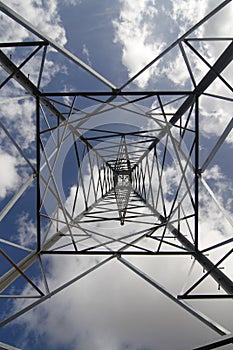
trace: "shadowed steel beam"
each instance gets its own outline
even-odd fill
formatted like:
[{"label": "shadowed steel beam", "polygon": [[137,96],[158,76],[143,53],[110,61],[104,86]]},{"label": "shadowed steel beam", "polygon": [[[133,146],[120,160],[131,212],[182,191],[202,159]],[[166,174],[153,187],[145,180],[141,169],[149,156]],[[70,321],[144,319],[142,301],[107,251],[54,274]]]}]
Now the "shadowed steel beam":
[{"label": "shadowed steel beam", "polygon": [[130,270],[134,272],[150,284],[166,296],[198,319],[216,332],[221,335],[229,335],[230,333],[229,331],[224,328],[220,325],[213,321],[205,315],[199,311],[196,310],[186,303],[178,299],[172,294],[162,286],[153,279],[128,261],[121,257],[118,257],[118,260],[130,269]]},{"label": "shadowed steel beam", "polygon": [[227,338],[214,342],[210,344],[206,345],[196,348],[192,349],[195,350],[209,350],[219,348],[226,345],[231,344],[233,344],[233,337],[227,337]]},{"label": "shadowed steel beam", "polygon": [[189,241],[183,234],[170,223],[166,221],[165,217],[158,212],[158,211],[145,201],[143,197],[139,195],[135,190],[135,193],[142,201],[155,215],[161,222],[165,223],[168,229],[177,239],[194,257],[203,267],[208,273],[210,270],[210,274],[221,287],[229,294],[233,294],[233,283],[220,269],[216,268],[214,264],[202,253],[198,250],[195,250],[194,244]]},{"label": "shadowed steel beam", "polygon": [[101,75],[89,66],[82,61],[69,51],[42,32],[21,16],[10,8],[1,2],[0,3],[0,10],[25,28],[37,36],[41,39],[46,41],[53,47],[58,51],[74,62],[103,83],[112,89],[116,89],[115,85],[114,85]]}]

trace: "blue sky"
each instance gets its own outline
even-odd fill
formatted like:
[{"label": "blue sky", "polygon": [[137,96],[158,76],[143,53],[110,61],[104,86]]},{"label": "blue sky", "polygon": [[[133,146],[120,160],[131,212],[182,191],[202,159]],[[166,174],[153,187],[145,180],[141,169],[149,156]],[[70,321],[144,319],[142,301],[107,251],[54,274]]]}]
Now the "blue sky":
[{"label": "blue sky", "polygon": [[[185,350],[218,339],[218,335],[164,296],[117,261],[113,260],[0,330],[0,341],[10,344],[21,349],[56,349],[85,350],[94,349],[133,350],[168,349]],[[25,1],[9,0],[3,2],[107,79],[117,87],[121,86],[174,41],[221,2],[217,0],[136,0],[118,0],[113,2],[108,0],[77,0]],[[228,220],[233,210],[232,196],[233,192],[231,159],[233,138],[231,132],[203,176],[203,190],[200,197],[200,230],[204,247],[231,237],[232,223]],[[20,145],[25,155],[34,167],[36,154],[35,139],[35,105],[32,97],[8,101],[7,99],[26,94],[15,82],[4,85],[1,94],[1,122]],[[23,250],[4,244],[2,240],[9,240],[28,249],[36,248],[35,185],[31,185],[1,222],[1,248],[17,262],[28,254],[28,250]],[[233,116],[229,100],[233,93],[218,78],[207,92],[224,96],[225,100],[214,99],[205,95],[200,101],[200,164],[204,163],[206,158]],[[49,48],[41,86],[44,91],[109,91],[108,87],[59,53]],[[193,88],[187,69],[178,49],[174,48],[164,59],[153,65],[129,85],[125,90],[189,90]],[[24,162],[10,139],[1,127],[0,132],[1,145],[0,154],[1,173],[0,178],[1,211],[31,174],[30,166]],[[190,270],[196,277],[200,269],[190,261],[185,265],[183,258],[168,259],[161,256],[155,259],[148,257],[141,259],[134,257],[129,260],[177,295],[185,284],[183,276],[189,276]],[[56,288],[97,262],[93,257],[59,256],[42,260],[48,271],[48,280],[51,289]],[[233,7],[231,2],[207,23],[193,33],[192,37],[233,37],[232,23]],[[95,120],[81,124],[85,128],[100,128],[107,125],[113,130],[133,127],[137,130],[159,124],[149,124],[135,115],[130,119],[122,110],[119,119],[114,112],[107,114],[108,119],[105,123],[105,114],[97,116]],[[232,302],[226,300],[214,301],[195,301],[189,303],[232,332]],[[64,182],[64,204],[70,209],[75,190],[77,173],[73,169],[73,155],[66,150],[61,156],[63,168],[56,167],[56,173]],[[28,41],[36,37],[2,14],[1,21],[1,42]],[[194,44],[210,64],[214,63],[229,42],[210,41]],[[177,170],[172,166],[167,166],[164,184],[168,202],[177,184]],[[197,83],[209,69],[190,51],[188,55]],[[2,314],[6,316],[24,305],[24,301],[14,302],[2,298],[0,302]],[[35,58],[24,69],[32,81],[36,81],[39,61]],[[30,293],[31,291],[21,278],[17,284],[7,289],[7,293]],[[33,266],[26,272],[42,289],[42,281],[39,266]],[[99,104],[79,97],[76,107],[89,112]],[[7,52],[16,64],[30,52],[20,48]],[[157,102],[153,97],[140,102],[142,110],[157,108]],[[232,62],[222,75],[227,82],[232,85]],[[214,193],[220,206],[224,208],[225,216],[221,213],[207,190],[208,185]],[[227,275],[232,278],[232,255],[224,266]],[[11,266],[1,255],[1,276]],[[215,262],[232,247],[231,243],[216,253]],[[110,226],[97,224],[96,229],[106,233]],[[85,183],[91,175],[84,160]],[[54,207],[47,197],[47,212],[53,212]],[[45,149],[52,154],[52,145],[48,142]],[[167,107],[166,112],[174,112],[175,105]],[[216,284],[209,281],[209,286],[216,291]],[[1,78],[8,76],[1,69]],[[171,144],[168,152],[174,157]],[[70,97],[61,101],[71,103]],[[132,222],[131,231],[137,229]],[[82,203],[77,210],[82,211]],[[46,219],[41,226],[46,227]]]}]

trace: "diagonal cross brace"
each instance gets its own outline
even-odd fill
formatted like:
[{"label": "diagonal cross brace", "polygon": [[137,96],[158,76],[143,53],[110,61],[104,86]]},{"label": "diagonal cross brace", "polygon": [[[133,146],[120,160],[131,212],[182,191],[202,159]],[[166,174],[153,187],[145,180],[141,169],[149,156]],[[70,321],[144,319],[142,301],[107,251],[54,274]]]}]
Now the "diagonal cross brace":
[{"label": "diagonal cross brace", "polygon": [[195,250],[194,244],[189,241],[175,226],[167,221],[163,215],[162,215],[154,208],[148,203],[135,191],[135,193],[141,200],[155,215],[161,222],[166,223],[166,225],[169,230],[177,239],[193,256],[203,267],[211,276],[223,289],[227,293],[231,295],[233,294],[233,282],[219,269],[215,266],[213,262],[208,259],[205,254],[204,254],[198,250]]}]

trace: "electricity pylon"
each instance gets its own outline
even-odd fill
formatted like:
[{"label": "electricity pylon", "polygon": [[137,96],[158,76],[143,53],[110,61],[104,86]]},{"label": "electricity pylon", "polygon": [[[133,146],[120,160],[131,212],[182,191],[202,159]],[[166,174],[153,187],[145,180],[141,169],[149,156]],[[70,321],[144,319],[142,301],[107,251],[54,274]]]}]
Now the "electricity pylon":
[{"label": "electricity pylon", "polygon": [[[6,75],[1,84],[3,95],[11,83],[11,95],[2,103],[19,103],[28,99],[35,102],[35,162],[21,145],[20,141],[1,120],[0,126],[22,161],[25,180],[16,192],[3,206],[0,215],[2,223],[32,188],[36,199],[36,235],[33,248],[18,242],[15,236],[12,240],[3,235],[0,242],[2,258],[7,267],[0,279],[1,300],[6,298],[34,300],[0,322],[4,325],[113,259],[123,264],[168,297],[221,335],[228,334],[226,330],[187,304],[183,299],[229,299],[233,297],[233,282],[220,266],[232,257],[231,236],[216,242],[213,237],[208,237],[208,243],[203,243],[203,234],[200,230],[200,211],[203,206],[201,197],[203,189],[217,207],[221,216],[232,226],[232,219],[205,179],[210,164],[228,136],[232,128],[232,119],[227,120],[215,144],[210,146],[203,160],[200,153],[200,126],[204,110],[200,107],[203,97],[212,101],[221,101],[221,107],[233,101],[229,96],[207,91],[217,82],[221,82],[226,90],[232,92],[232,88],[223,73],[230,65],[233,55],[232,37],[210,38],[193,36],[195,31],[225,7],[229,1],[225,1],[178,39],[137,74],[119,88],[40,31],[5,5],[0,3],[2,12],[32,33],[37,38],[31,41],[1,44],[0,61]],[[131,262],[129,256],[146,257],[164,256],[168,259],[179,256],[183,265],[191,256],[201,267],[198,279],[196,274],[184,292],[175,295]],[[50,47],[82,69],[105,87],[102,91],[42,91],[41,84]],[[131,84],[153,65],[162,63],[174,50],[179,51],[180,61],[189,73],[190,88],[185,90],[130,90]],[[72,279],[52,290],[48,280],[47,259],[59,255],[86,256],[98,256],[98,262]],[[201,44],[213,42],[226,44],[212,64],[204,57]],[[34,58],[40,58],[36,79],[27,74],[27,70]],[[15,51],[24,47],[21,63],[14,61],[8,50]],[[200,77],[194,67],[197,57],[208,69]],[[205,254],[216,252],[220,248],[224,250],[220,258],[213,260]],[[212,293],[210,280],[220,288]]]}]

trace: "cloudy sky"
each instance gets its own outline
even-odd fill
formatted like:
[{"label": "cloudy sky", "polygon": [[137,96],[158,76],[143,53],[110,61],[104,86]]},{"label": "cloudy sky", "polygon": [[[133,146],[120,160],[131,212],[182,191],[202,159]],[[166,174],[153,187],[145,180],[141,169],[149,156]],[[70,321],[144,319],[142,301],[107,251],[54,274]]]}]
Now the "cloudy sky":
[{"label": "cloudy sky", "polygon": [[[22,349],[55,349],[86,350],[90,349],[135,350],[145,350],[190,349],[217,339],[219,335],[161,294],[118,261],[113,259],[73,285],[1,329],[0,340]],[[179,37],[222,2],[218,0],[119,0],[115,1],[103,0],[34,0],[19,1],[18,0],[1,1],[29,21],[37,28],[71,52],[115,86],[121,87]],[[1,218],[1,247],[16,261],[20,261],[30,249],[34,249],[36,229],[34,198],[36,189],[32,184],[32,170],[35,166],[35,102],[15,81],[4,85],[1,92],[0,159],[0,188],[1,210],[25,184],[29,190],[8,214]],[[233,195],[231,159],[233,136],[230,132],[212,163],[206,169],[200,200],[200,230],[203,234],[202,243],[204,247],[230,238],[232,229]],[[216,99],[207,95],[200,100],[201,115],[200,122],[200,163],[204,164],[207,156],[232,118],[230,102],[232,102],[232,64],[221,73],[224,80],[218,79],[208,90],[208,94],[221,95],[225,99]],[[40,88],[44,91],[110,91],[107,86],[51,48],[49,49]],[[179,49],[175,47],[163,60],[158,60],[129,84],[125,90],[192,90],[194,86]],[[198,269],[191,259],[187,264],[181,256],[173,260],[161,256],[155,259],[150,257],[142,259],[135,258],[128,259],[175,294],[180,293],[191,270],[195,274]],[[48,281],[51,289],[56,288],[97,262],[94,258],[86,257],[80,258],[59,256],[49,259]],[[191,37],[212,37],[233,38],[233,4],[229,3],[224,9],[193,33]],[[232,303],[226,300],[215,301],[195,301],[190,304],[232,332]],[[37,38],[2,13],[0,27],[1,42],[29,41]],[[224,41],[207,41],[194,45],[210,64],[214,63],[230,42]],[[190,60],[197,84],[210,68],[190,51],[187,56]],[[175,167],[167,167],[164,186],[166,193],[170,195],[176,180],[177,173]],[[38,74],[39,59],[36,55],[32,63],[22,69],[35,84]],[[4,317],[26,304],[22,301],[14,303],[1,299],[1,309]],[[75,194],[75,182],[71,173],[64,196],[67,209]],[[25,52],[21,47],[4,51],[17,65],[23,60]],[[2,240],[10,240],[25,247],[26,251],[12,250]],[[232,256],[223,267],[232,279]],[[156,101],[150,99],[144,103],[143,108],[156,109]],[[1,257],[1,275],[9,269],[9,264]],[[101,117],[94,124],[82,126],[91,128],[103,124]],[[93,105],[80,100],[81,109]],[[225,251],[225,246],[214,258],[219,259]],[[174,112],[173,106],[168,106],[165,113]],[[212,201],[211,190],[215,195],[219,203]],[[1,69],[1,81],[8,75]],[[22,153],[15,147],[14,140],[20,145]],[[31,291],[28,286],[23,289],[25,295]],[[119,121],[127,124],[124,114]],[[135,128],[140,126],[135,116]],[[28,275],[38,273],[33,268]],[[63,102],[72,103],[68,96]],[[224,207],[224,215],[220,212],[219,207]],[[37,278],[38,286],[43,283]],[[11,140],[6,130],[13,136]],[[14,295],[14,286],[10,292]],[[103,232],[109,228],[102,227]]]}]

